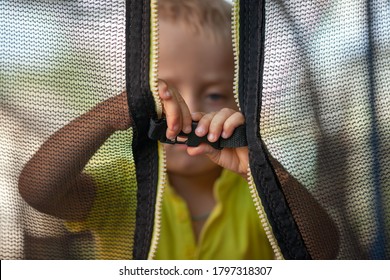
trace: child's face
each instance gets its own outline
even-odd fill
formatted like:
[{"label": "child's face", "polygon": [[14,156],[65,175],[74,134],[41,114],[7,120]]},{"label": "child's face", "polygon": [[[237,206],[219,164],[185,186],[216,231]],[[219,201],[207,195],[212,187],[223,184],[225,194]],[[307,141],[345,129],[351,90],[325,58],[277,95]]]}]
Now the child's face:
[{"label": "child's face", "polygon": [[[159,78],[165,80],[179,91],[186,102],[191,112],[208,112],[217,111],[223,108],[237,108],[233,94],[233,75],[234,67],[231,43],[227,40],[219,42],[202,34],[198,35],[194,35],[188,28],[179,23],[174,23],[162,20],[160,24],[159,67]],[[185,145],[167,145],[167,167],[169,172],[184,175],[195,175],[210,171],[220,167],[213,163],[205,156],[199,156],[191,157],[187,154]]]}]

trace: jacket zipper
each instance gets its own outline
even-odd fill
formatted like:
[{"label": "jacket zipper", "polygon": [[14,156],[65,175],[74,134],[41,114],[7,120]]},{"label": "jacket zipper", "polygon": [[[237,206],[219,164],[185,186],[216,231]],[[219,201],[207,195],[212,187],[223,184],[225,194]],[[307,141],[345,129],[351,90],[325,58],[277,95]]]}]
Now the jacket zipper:
[{"label": "jacket zipper", "polygon": [[[151,0],[151,38],[150,51],[151,55],[150,60],[150,79],[149,81],[154,99],[158,118],[162,117],[162,104],[158,92],[158,65],[159,43],[158,5],[158,0]],[[165,150],[162,144],[158,141],[159,170],[157,192],[153,231],[151,245],[149,252],[148,259],[154,259],[156,254],[157,249],[160,236],[162,199],[167,178],[166,161],[166,157]],[[231,25],[232,33],[232,40],[234,60],[234,71],[233,92],[238,109],[241,111],[239,103],[239,30],[239,0],[234,0],[232,7]],[[248,175],[247,179],[252,199],[261,223],[272,248],[276,259],[284,259],[265,214],[264,209],[256,189],[250,168],[248,166]]]}]

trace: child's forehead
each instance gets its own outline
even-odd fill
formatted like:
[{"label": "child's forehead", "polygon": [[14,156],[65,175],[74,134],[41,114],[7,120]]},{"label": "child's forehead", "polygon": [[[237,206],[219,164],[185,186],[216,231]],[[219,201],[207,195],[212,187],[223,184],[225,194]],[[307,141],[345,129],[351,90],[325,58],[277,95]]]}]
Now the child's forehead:
[{"label": "child's forehead", "polygon": [[190,24],[196,24],[198,23],[212,26],[216,29],[222,29],[231,22],[231,17],[232,5],[223,0],[174,0],[158,0],[158,8],[159,18],[178,21],[184,21]]},{"label": "child's forehead", "polygon": [[[204,25],[202,28],[191,25],[184,22],[163,19],[159,21],[160,29],[159,40],[161,41],[172,40],[172,38],[177,37],[176,40],[184,37],[193,41],[200,40],[207,42],[211,45],[218,45],[221,47],[232,47],[232,40],[230,30],[225,34],[219,33],[215,30]],[[170,43],[175,43],[174,41]]]},{"label": "child's forehead", "polygon": [[232,63],[225,65],[227,61],[233,61],[233,53],[231,41],[225,40],[224,42],[212,40],[203,34],[198,34],[194,35],[181,28],[176,25],[173,27],[171,22],[166,25],[161,25],[161,33],[159,47],[159,58],[160,70],[163,69],[170,72],[180,70],[181,73],[175,73],[178,75],[188,74],[194,71],[197,72],[210,72],[221,71],[221,68],[232,68]]},{"label": "child's forehead", "polygon": [[201,35],[206,36],[213,40],[223,40],[227,38],[231,41],[231,5],[223,0],[215,0],[211,1],[207,0],[189,0],[185,1],[181,0],[159,0],[159,22],[170,22],[177,26],[180,26],[195,35]]},{"label": "child's forehead", "polygon": [[178,80],[185,81],[196,79],[198,81],[199,76],[202,76],[202,82],[204,77],[213,77],[213,81],[222,77],[228,77],[232,76],[233,70],[233,58],[232,45],[229,40],[221,41],[212,41],[203,34],[193,34],[185,29],[171,22],[165,22],[160,26],[159,63],[159,69],[160,75],[164,75],[164,78],[168,78],[177,82]]}]

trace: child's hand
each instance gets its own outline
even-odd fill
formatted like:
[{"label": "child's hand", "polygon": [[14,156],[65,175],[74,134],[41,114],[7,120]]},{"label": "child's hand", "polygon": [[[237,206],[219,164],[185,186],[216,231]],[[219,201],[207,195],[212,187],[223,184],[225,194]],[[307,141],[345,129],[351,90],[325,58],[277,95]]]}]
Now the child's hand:
[{"label": "child's hand", "polygon": [[[216,142],[219,137],[226,138],[230,137],[233,133],[235,128],[245,123],[244,116],[239,112],[229,108],[225,108],[217,112],[208,113],[208,114],[198,112],[192,114],[192,118],[196,121],[198,121],[198,125],[195,131],[195,134],[200,137],[207,135],[208,140],[211,142]],[[230,148],[225,148],[221,150],[215,149],[206,143],[202,143],[197,147],[188,147],[187,152],[191,155],[196,155],[205,154],[213,161],[224,168],[228,169],[237,173],[246,178],[248,166],[248,147]]]},{"label": "child's hand", "polygon": [[[233,133],[234,129],[240,125],[244,124],[245,120],[242,114],[232,109],[225,108],[217,112],[205,113],[198,112],[191,114],[187,105],[179,93],[175,88],[170,86],[164,81],[160,79],[159,88],[159,95],[162,100],[168,127],[166,134],[168,139],[174,139],[182,131],[185,133],[191,133],[191,128],[192,120],[199,122],[194,134],[200,137],[207,135],[209,142],[216,142],[219,137],[226,138],[230,137]],[[248,151],[247,147],[233,148],[225,148],[221,150],[215,149],[206,143],[202,143],[197,147],[188,147],[187,151],[189,155],[196,155],[205,154],[213,161],[224,168],[228,169],[246,177],[248,165]]]},{"label": "child's hand", "polygon": [[[192,121],[190,112],[185,102],[178,91],[173,87],[169,85],[163,80],[159,80],[159,95],[163,103],[164,113],[166,116],[168,127],[166,135],[168,139],[174,139],[182,131],[186,133],[191,132],[192,126],[191,128]],[[126,130],[130,128],[132,124],[132,121],[129,112],[127,101],[127,93],[123,91],[120,95],[114,96],[99,104],[92,112],[93,116],[91,118],[97,119],[101,122],[106,122],[107,126],[114,131],[122,130]]]},{"label": "child's hand", "polygon": [[166,137],[169,139],[174,140],[178,134],[182,131],[185,133],[190,133],[192,129],[192,119],[189,108],[180,94],[175,88],[169,85],[163,80],[159,80],[159,95],[163,103],[163,110],[166,117],[168,129],[167,128]]}]

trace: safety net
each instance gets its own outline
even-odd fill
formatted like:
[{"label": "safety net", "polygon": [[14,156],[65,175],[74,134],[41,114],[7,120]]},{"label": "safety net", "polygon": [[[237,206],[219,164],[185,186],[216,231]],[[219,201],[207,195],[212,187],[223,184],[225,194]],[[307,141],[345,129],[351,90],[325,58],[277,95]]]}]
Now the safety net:
[{"label": "safety net", "polygon": [[[159,241],[160,219],[164,158],[161,144],[148,136],[150,120],[160,117],[155,103],[153,77],[153,61],[158,53],[153,35],[158,19],[158,1],[115,0],[111,1],[66,0],[62,1],[36,0],[2,0],[0,7],[0,259],[153,259]],[[245,117],[250,169],[248,180],[254,187],[253,201],[277,259],[388,259],[390,255],[389,240],[390,186],[390,75],[390,2],[386,0],[369,1],[343,0],[338,1],[320,0],[311,1],[293,0],[234,1],[232,16],[237,72],[237,86],[240,108]]]},{"label": "safety net", "polygon": [[[390,44],[390,1],[303,1],[265,1],[265,36],[260,119],[260,132],[269,152],[315,199],[331,217],[337,230],[332,233],[312,216],[305,219],[305,215],[311,211],[310,203],[305,203],[305,192],[300,191],[284,178],[279,177],[281,186],[310,254],[319,256],[326,248],[333,247],[329,253],[342,259],[389,259],[388,239],[389,235],[389,145],[390,63],[389,48]],[[314,223],[309,226],[311,218]],[[338,250],[334,247],[338,242]]]}]

